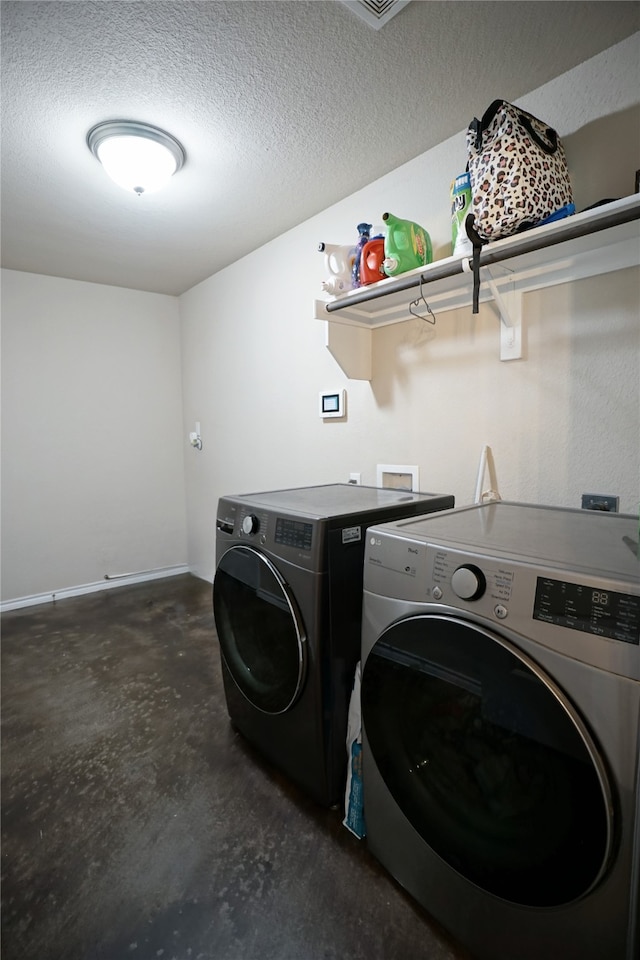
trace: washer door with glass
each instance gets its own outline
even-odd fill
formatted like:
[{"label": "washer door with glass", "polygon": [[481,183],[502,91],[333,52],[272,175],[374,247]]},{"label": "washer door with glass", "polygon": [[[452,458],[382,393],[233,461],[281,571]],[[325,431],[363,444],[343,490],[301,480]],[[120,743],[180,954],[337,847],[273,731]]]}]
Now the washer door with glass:
[{"label": "washer door with glass", "polygon": [[527,906],[552,907],[578,900],[596,886],[607,871],[613,855],[613,795],[603,761],[586,726],[569,700],[543,671],[512,644],[492,632],[455,617],[420,615],[394,623],[378,639],[367,658],[362,679],[362,715],[369,751],[392,798],[424,841],[451,867],[474,885],[507,901]]},{"label": "washer door with glass", "polygon": [[265,555],[250,547],[232,546],[221,558],[215,574],[213,592],[214,617],[224,663],[241,692],[254,707],[268,714],[280,714],[290,709],[297,700],[303,688],[307,669],[307,646],[303,623],[290,590],[275,566]]}]

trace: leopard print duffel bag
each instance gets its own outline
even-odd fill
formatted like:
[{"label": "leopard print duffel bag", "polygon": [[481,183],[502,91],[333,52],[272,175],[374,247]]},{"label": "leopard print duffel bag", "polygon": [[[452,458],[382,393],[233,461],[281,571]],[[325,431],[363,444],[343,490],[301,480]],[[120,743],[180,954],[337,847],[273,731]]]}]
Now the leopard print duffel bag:
[{"label": "leopard print duffel bag", "polygon": [[480,119],[474,118],[467,129],[467,149],[475,229],[482,240],[488,241],[506,237],[537,224],[574,201],[564,148],[555,130],[532,115],[503,100],[495,100]]},{"label": "leopard print duffel bag", "polygon": [[[476,274],[481,244],[509,236],[537,225],[559,211],[574,212],[572,190],[564,148],[555,130],[529,113],[504,100],[495,100],[479,120],[475,117],[469,125],[466,137],[469,175],[471,183],[471,211],[466,222],[467,232],[474,245],[474,270]],[[474,299],[474,313],[477,313],[477,281]]]}]

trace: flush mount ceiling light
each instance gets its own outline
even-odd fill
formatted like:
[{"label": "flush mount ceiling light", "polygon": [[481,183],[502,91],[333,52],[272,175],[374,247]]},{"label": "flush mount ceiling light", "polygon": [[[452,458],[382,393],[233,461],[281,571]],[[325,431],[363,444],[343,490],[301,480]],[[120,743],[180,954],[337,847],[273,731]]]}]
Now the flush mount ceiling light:
[{"label": "flush mount ceiling light", "polygon": [[99,123],[90,130],[87,136],[87,143],[91,151],[102,164],[109,176],[120,186],[139,195],[161,189],[182,166],[186,158],[184,148],[173,136],[156,127],[135,121],[119,120]]}]

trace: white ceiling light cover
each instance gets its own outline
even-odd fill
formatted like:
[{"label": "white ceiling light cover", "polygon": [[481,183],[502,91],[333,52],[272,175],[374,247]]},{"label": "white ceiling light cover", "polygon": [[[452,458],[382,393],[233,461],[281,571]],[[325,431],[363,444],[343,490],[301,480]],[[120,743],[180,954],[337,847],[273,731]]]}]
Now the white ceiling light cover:
[{"label": "white ceiling light cover", "polygon": [[93,154],[99,159],[108,175],[120,186],[139,195],[156,191],[162,188],[185,162],[185,153],[181,144],[168,133],[150,125],[129,121],[109,121],[97,125],[88,133],[87,142]]}]

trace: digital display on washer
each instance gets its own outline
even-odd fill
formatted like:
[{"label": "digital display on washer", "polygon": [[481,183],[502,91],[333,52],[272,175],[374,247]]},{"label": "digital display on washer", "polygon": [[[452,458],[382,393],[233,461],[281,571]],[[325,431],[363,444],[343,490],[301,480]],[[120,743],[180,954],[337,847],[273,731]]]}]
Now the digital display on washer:
[{"label": "digital display on washer", "polygon": [[538,577],[533,615],[534,619],[593,634],[633,644],[640,644],[640,597],[631,595],[548,578]]},{"label": "digital display on washer", "polygon": [[277,517],[276,521],[275,542],[281,544],[289,546],[306,551],[311,551],[313,525],[310,523]]}]

